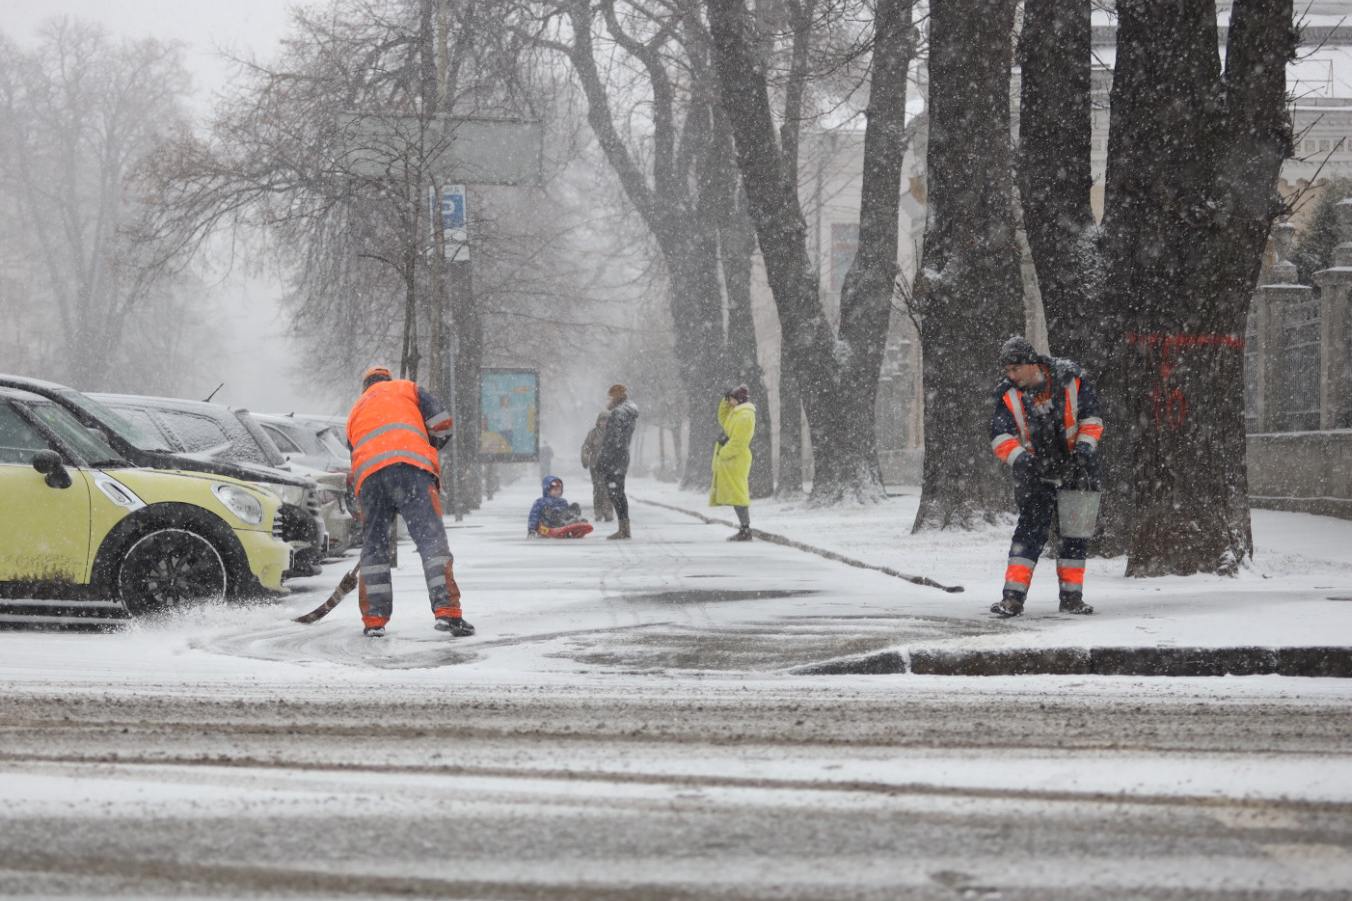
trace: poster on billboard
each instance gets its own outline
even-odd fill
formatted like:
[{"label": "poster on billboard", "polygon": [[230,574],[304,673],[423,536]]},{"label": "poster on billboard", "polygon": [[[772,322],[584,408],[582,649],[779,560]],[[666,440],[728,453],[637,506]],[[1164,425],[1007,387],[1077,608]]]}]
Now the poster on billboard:
[{"label": "poster on billboard", "polygon": [[484,369],[481,373],[480,407],[481,413],[480,456],[487,462],[533,462],[538,459],[539,443],[538,398],[538,371],[523,369]]}]

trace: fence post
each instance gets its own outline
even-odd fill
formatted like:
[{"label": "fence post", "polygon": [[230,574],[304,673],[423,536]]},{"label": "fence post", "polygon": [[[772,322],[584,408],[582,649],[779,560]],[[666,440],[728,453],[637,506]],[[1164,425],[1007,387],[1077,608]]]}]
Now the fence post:
[{"label": "fence post", "polygon": [[1312,288],[1298,284],[1297,268],[1289,259],[1290,247],[1295,228],[1290,222],[1281,222],[1273,227],[1271,235],[1275,260],[1257,290],[1254,304],[1255,348],[1251,358],[1256,368],[1253,374],[1254,398],[1256,419],[1255,430],[1259,433],[1270,433],[1280,430],[1285,388],[1283,377],[1283,358],[1286,347],[1286,311],[1290,305],[1310,299]]},{"label": "fence post", "polygon": [[1320,430],[1352,427],[1352,369],[1349,365],[1352,354],[1352,337],[1349,333],[1349,298],[1352,294],[1352,197],[1335,204],[1341,242],[1334,250],[1332,268],[1315,273],[1314,280],[1321,290],[1320,309],[1321,350],[1320,371]]}]

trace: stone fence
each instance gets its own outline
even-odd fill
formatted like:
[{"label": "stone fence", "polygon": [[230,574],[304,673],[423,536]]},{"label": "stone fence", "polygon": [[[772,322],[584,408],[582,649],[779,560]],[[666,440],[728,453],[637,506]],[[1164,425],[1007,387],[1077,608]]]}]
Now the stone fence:
[{"label": "stone fence", "polygon": [[1247,467],[1251,507],[1309,513],[1352,519],[1352,428],[1328,431],[1252,434],[1247,439]]},{"label": "stone fence", "polygon": [[1295,226],[1283,222],[1274,227],[1272,237],[1275,259],[1254,295],[1246,346],[1246,409],[1249,432],[1247,454],[1250,495],[1254,507],[1310,512],[1352,519],[1352,315],[1352,202],[1351,198],[1335,205],[1341,241],[1334,250],[1333,266],[1313,274],[1318,289],[1298,284],[1296,267],[1288,259]]},{"label": "stone fence", "polygon": [[[1323,431],[1258,434],[1247,436],[1247,468],[1251,506],[1255,508],[1301,512],[1352,519],[1352,429]],[[890,486],[910,486],[922,484],[923,449],[880,452],[880,461],[885,483]]]}]

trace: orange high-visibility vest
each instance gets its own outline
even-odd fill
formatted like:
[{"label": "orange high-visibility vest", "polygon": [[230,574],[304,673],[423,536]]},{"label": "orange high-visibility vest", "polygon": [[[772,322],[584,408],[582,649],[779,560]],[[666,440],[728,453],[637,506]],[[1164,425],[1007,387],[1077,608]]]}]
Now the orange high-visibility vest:
[{"label": "orange high-visibility vest", "polygon": [[[1074,450],[1076,442],[1085,442],[1096,448],[1103,434],[1103,420],[1098,416],[1079,417],[1079,389],[1082,380],[1078,377],[1072,377],[1064,386],[1065,401],[1063,426],[1067,449]],[[1004,393],[1002,400],[1014,418],[1018,436],[1000,435],[992,442],[994,452],[1002,461],[1011,462],[1011,457],[1019,448],[1030,449],[1032,445],[1030,433],[1020,391],[1017,387],[1012,387]]]},{"label": "orange high-visibility vest", "polygon": [[439,455],[429,440],[427,430],[418,401],[418,391],[415,383],[407,380],[390,380],[375,383],[364,392],[352,409],[348,418],[347,432],[352,451],[352,464],[357,494],[366,477],[384,467],[396,463],[406,463],[423,469],[439,477]]}]

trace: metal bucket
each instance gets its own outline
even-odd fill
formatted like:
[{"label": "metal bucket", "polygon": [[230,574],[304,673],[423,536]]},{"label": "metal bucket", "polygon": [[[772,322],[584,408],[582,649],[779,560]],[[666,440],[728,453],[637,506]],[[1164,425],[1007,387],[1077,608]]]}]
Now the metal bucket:
[{"label": "metal bucket", "polygon": [[1091,538],[1094,534],[1100,503],[1100,492],[1081,490],[1063,489],[1058,491],[1059,534],[1065,538]]}]

